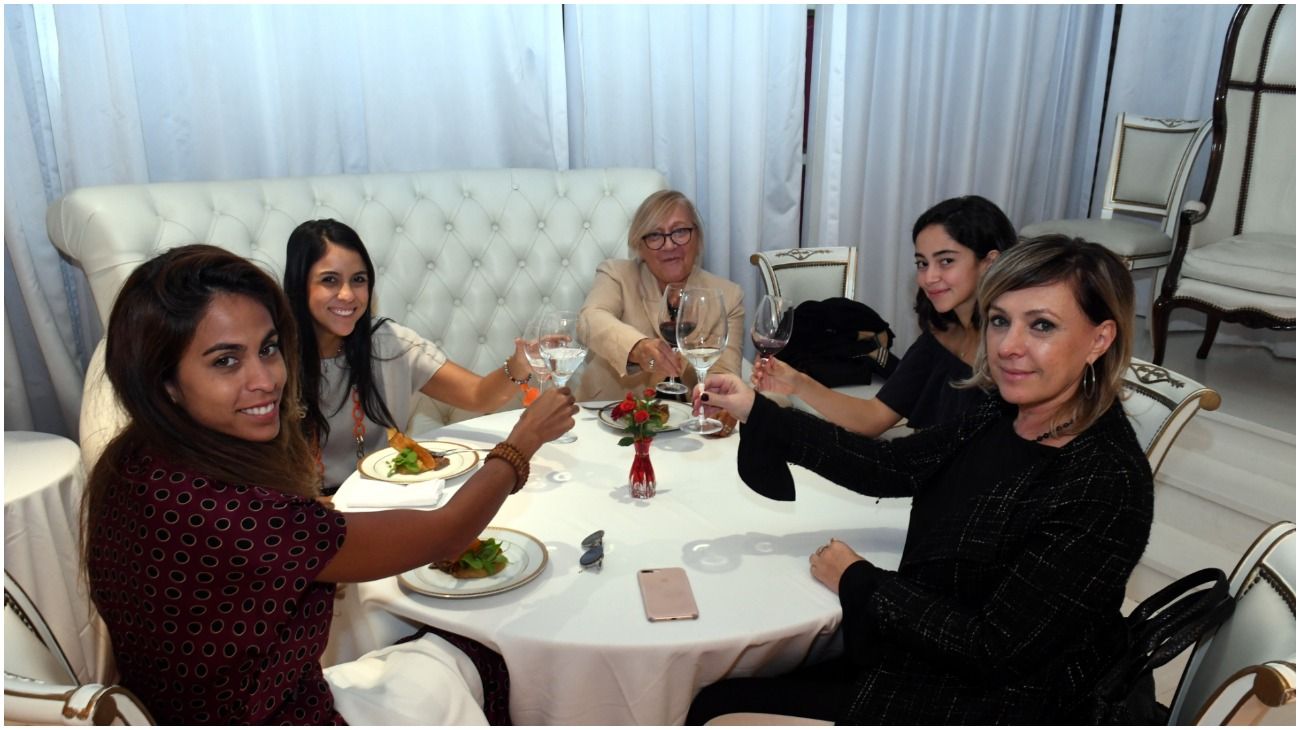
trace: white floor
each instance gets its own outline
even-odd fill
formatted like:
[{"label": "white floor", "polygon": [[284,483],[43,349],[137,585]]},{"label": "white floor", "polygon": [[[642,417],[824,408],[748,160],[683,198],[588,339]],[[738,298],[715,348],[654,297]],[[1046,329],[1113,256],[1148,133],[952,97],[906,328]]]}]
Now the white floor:
[{"label": "white floor", "polygon": [[[1214,344],[1205,360],[1196,360],[1195,353],[1200,344],[1201,333],[1197,332],[1170,333],[1166,346],[1165,366],[1218,391],[1222,397],[1221,412],[1292,434],[1296,434],[1296,361],[1276,357],[1265,348]],[[1134,345],[1134,355],[1150,361],[1153,351],[1144,320],[1140,321]]]}]

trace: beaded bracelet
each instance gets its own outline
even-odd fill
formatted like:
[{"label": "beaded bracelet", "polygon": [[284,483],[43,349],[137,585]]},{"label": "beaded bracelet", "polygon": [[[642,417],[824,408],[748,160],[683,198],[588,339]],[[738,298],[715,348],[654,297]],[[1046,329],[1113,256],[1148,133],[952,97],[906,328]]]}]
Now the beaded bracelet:
[{"label": "beaded bracelet", "polygon": [[503,441],[494,446],[484,458],[485,462],[489,459],[498,458],[506,462],[515,471],[517,482],[510,494],[514,494],[521,490],[529,478],[530,470],[530,463],[517,448],[507,442]]},{"label": "beaded bracelet", "polygon": [[503,371],[509,380],[516,385],[523,386],[527,384],[532,380],[532,373],[527,373],[525,379],[521,380],[514,378],[509,367],[509,357],[503,362]]}]

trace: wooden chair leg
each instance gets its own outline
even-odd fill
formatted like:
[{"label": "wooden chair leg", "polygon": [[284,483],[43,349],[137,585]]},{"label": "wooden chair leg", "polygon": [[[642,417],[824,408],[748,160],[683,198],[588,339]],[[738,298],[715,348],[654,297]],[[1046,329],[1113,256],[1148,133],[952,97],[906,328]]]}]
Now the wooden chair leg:
[{"label": "wooden chair leg", "polygon": [[1202,342],[1196,354],[1197,359],[1206,359],[1217,333],[1221,319],[1219,315],[1210,313],[1207,317],[1207,324]]},{"label": "wooden chair leg", "polygon": [[1153,353],[1152,362],[1157,365],[1163,364],[1170,310],[1170,301],[1160,296],[1153,305],[1152,310],[1151,334],[1153,345]]}]

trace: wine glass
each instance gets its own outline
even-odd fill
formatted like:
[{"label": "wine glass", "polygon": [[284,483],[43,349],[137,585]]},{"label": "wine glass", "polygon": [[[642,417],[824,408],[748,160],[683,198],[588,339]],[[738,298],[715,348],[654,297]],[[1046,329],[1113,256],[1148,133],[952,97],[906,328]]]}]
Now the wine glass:
[{"label": "wine glass", "polygon": [[[677,343],[682,353],[694,368],[698,382],[702,384],[706,378],[708,370],[722,355],[728,343],[728,320],[725,302],[722,292],[716,289],[687,288],[682,291],[677,318]],[[688,432],[703,435],[719,432],[722,428],[720,420],[704,417],[702,409],[694,419],[684,422],[680,428]]]},{"label": "wine glass", "polygon": [[764,295],[756,308],[751,333],[751,339],[760,357],[766,359],[772,357],[787,345],[791,337],[794,319],[794,302],[789,298],[771,295]]},{"label": "wine glass", "polygon": [[[587,348],[579,342],[576,332],[578,319],[578,314],[572,311],[552,310],[541,313],[538,331],[539,335],[540,351],[557,387],[565,387],[569,379],[584,362],[587,354]],[[569,431],[554,440],[558,443],[573,443],[578,437]]]},{"label": "wine glass", "polygon": [[551,372],[541,351],[541,329],[543,317],[552,310],[545,306],[532,317],[526,326],[523,334],[525,354],[532,372],[538,379],[540,391],[551,376]]},{"label": "wine glass", "polygon": [[[657,324],[660,337],[672,347],[674,352],[678,352],[677,341],[677,316],[681,293],[685,286],[681,283],[669,283],[665,287],[661,296],[657,312]],[[676,377],[671,376],[656,385],[656,390],[662,394],[679,396],[688,392],[688,388]]]}]

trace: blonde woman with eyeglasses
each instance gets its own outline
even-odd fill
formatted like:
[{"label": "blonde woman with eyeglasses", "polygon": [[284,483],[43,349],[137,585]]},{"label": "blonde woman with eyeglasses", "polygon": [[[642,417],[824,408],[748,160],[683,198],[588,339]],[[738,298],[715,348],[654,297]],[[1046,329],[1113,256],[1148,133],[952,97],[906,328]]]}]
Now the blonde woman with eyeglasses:
[{"label": "blonde woman with eyeglasses", "polygon": [[579,401],[621,399],[628,391],[639,393],[670,377],[680,378],[688,387],[695,387],[695,376],[683,357],[660,334],[659,309],[664,290],[670,284],[717,289],[723,293],[730,336],[725,351],[709,372],[740,374],[744,336],[744,313],[742,289],[732,282],[703,270],[697,264],[706,239],[695,205],[681,192],[666,190],[653,193],[638,208],[628,229],[629,259],[608,259],[598,266],[593,285],[580,311],[578,338],[588,346],[592,356],[580,376],[574,395]]}]

